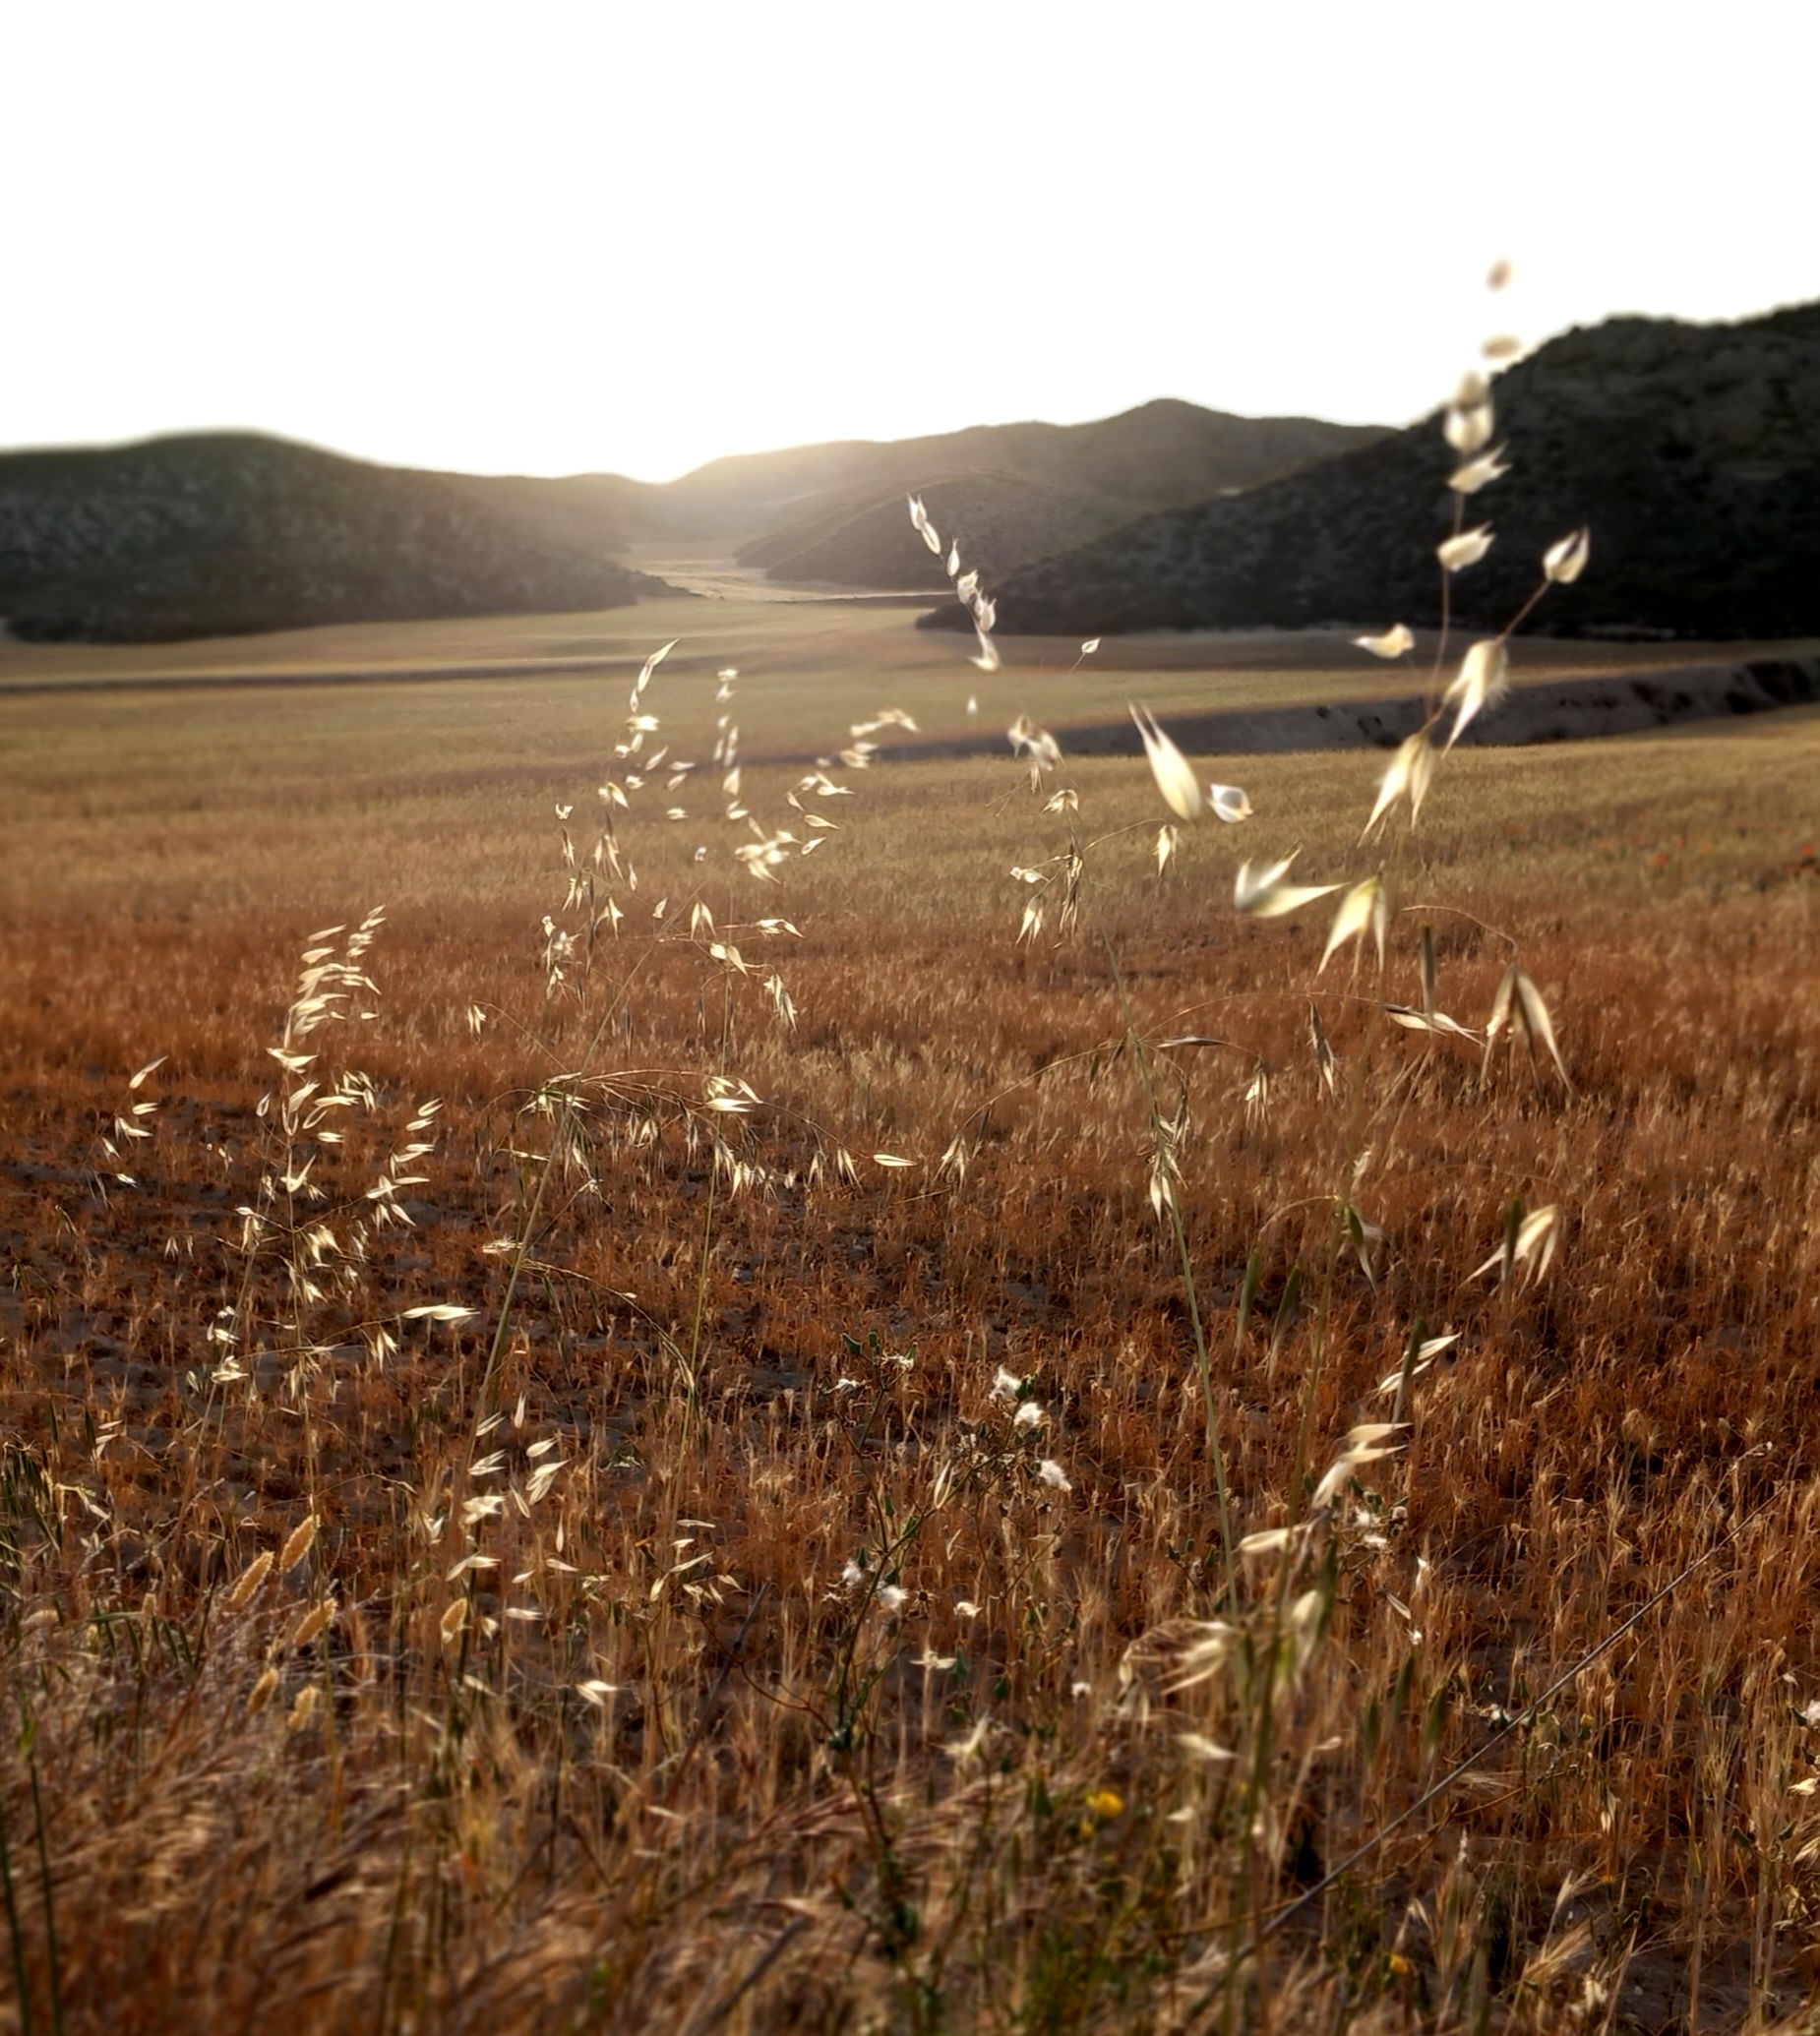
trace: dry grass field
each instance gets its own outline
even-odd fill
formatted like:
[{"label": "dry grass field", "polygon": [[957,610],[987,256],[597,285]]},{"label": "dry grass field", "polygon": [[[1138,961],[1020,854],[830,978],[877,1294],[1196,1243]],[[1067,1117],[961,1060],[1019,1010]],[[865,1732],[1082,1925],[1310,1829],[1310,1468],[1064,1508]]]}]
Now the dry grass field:
[{"label": "dry grass field", "polygon": [[[366,630],[161,652],[5,651],[0,690],[0,1645],[9,1713],[0,1762],[0,2024],[20,2031],[615,2032],[1797,2029],[1820,1971],[1820,717],[1809,709],[1648,739],[1448,756],[1416,830],[1359,844],[1382,759],[1362,752],[1201,761],[1249,792],[1252,819],[1191,824],[1159,873],[1160,796],[1139,755],[1075,761],[891,759],[922,736],[1054,724],[1383,689],[1383,672],[1292,640],[1116,646],[1065,679],[1033,648],[990,678],[887,609],[695,601],[602,617]],[[1234,911],[1234,871],[1300,850],[1304,882],[1386,873],[1389,955],[1321,954],[1336,899],[1273,920]],[[1561,1059],[1486,1020],[1514,958],[1550,1011]],[[315,676],[429,672],[414,683],[91,690],[92,680]],[[1526,674],[1628,668],[1642,653],[1533,645]],[[680,634],[638,704],[660,723],[619,759],[638,659]],[[1473,1037],[1407,1028],[1428,928],[1437,1006]],[[863,769],[838,754],[882,707],[910,714]],[[738,724],[737,786],[709,752]]]}]

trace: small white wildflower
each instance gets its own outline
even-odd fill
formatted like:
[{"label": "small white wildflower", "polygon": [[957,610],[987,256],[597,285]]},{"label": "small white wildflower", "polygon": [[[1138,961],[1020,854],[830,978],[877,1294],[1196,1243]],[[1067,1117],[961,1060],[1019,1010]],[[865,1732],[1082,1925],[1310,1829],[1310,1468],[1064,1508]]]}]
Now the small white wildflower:
[{"label": "small white wildflower", "polygon": [[1033,1429],[1045,1423],[1048,1417],[1041,1406],[1033,1400],[1026,1401],[1019,1407],[1013,1419],[1013,1426],[1020,1430]]},{"label": "small white wildflower", "polygon": [[907,1592],[900,1587],[889,1585],[880,1586],[877,1594],[879,1603],[888,1612],[897,1612],[907,1600]]},{"label": "small white wildflower", "polygon": [[1038,1475],[1045,1484],[1062,1492],[1071,1491],[1071,1483],[1058,1463],[1053,1460],[1045,1460],[1038,1466]]}]

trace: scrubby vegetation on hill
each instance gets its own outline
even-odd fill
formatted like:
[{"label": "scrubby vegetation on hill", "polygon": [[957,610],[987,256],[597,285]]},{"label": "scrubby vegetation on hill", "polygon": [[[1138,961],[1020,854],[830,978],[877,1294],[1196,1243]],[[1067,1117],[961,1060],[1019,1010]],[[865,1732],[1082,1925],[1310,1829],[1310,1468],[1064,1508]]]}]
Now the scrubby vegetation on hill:
[{"label": "scrubby vegetation on hill", "polygon": [[645,530],[645,516],[639,501],[642,484],[612,475],[580,475],[554,479],[540,476],[449,474],[434,476],[522,531],[534,541],[596,558],[620,559]]},{"label": "scrubby vegetation on hill", "polygon": [[666,530],[754,537],[794,525],[810,528],[831,513],[864,509],[884,496],[923,490],[932,477],[978,472],[1116,500],[1129,516],[1164,507],[1193,503],[1226,489],[1248,487],[1383,436],[1379,428],[1336,425],[1314,419],[1242,418],[1174,399],[1158,399],[1110,418],[1069,426],[1030,421],[892,442],[845,442],[716,460],[650,494],[649,509]]},{"label": "scrubby vegetation on hill", "polygon": [[154,641],[355,621],[594,609],[626,604],[656,583],[624,569],[536,538],[437,478],[365,464],[311,448],[254,435],[224,434],[165,439],[123,448],[19,453],[0,458],[0,609],[16,636],[36,640]]},{"label": "scrubby vegetation on hill", "polygon": [[[1599,567],[1546,614],[1550,629],[1720,636],[1806,634],[1820,623],[1820,303],[1729,326],[1626,318],[1562,335],[1497,379],[1498,439],[1507,445],[1511,470],[1482,517],[1468,499],[1466,522],[1491,521],[1495,540],[1487,557],[1453,584],[1454,616],[1475,628],[1497,623],[1523,598],[1542,549],[1578,524],[1595,530]],[[1001,631],[1082,633],[1163,628],[1286,627],[1393,618],[1420,625],[1439,619],[1434,548],[1453,525],[1450,451],[1431,421],[1248,494],[1152,517],[1013,574],[996,589]],[[966,627],[966,616],[948,609],[927,618],[931,627]]]}]

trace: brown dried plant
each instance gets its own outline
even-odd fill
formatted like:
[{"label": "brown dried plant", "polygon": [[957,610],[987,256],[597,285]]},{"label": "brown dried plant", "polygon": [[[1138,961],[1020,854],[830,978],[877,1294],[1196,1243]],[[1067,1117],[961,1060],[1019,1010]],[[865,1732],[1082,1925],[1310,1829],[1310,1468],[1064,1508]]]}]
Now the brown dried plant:
[{"label": "brown dried plant", "polygon": [[[839,746],[763,709],[766,682],[679,645],[638,672],[610,767],[501,764],[494,705],[426,771],[410,701],[372,702],[371,776],[326,773],[296,727],[249,765],[244,890],[184,860],[189,803],[240,795],[216,757],[280,721],[270,699],[191,702],[182,751],[98,742],[114,704],[47,709],[116,801],[108,831],[71,812],[61,749],[24,775],[18,820],[56,861],[39,890],[7,890],[11,1284],[0,1299],[0,1627],[12,1719],[0,1767],[1,2014],[38,2030],[1063,2030],[1775,2027],[1801,2006],[1820,1924],[1820,1665],[1813,1640],[1820,1067],[1815,897],[1801,861],[1816,723],[1540,757],[1444,745],[1509,675],[1490,650],[1435,664],[1424,738],[1371,803],[1343,758],[1261,757],[1211,796],[1160,715],[1139,714],[1153,777],[1022,721],[1015,788],[990,760],[878,762],[875,740],[936,723],[951,680],[904,672],[912,714],[854,705]],[[310,942],[298,985],[273,975],[310,897],[386,891],[387,923]],[[1487,385],[1461,391],[1461,503],[1495,482]],[[971,583],[984,698],[1032,685]],[[564,805],[560,903],[524,812]],[[1208,811],[1267,840],[1217,879]],[[123,1074],[158,1054],[155,1112],[119,1105]],[[691,687],[714,725],[678,778]],[[570,830],[578,791],[600,780],[598,824]]]}]

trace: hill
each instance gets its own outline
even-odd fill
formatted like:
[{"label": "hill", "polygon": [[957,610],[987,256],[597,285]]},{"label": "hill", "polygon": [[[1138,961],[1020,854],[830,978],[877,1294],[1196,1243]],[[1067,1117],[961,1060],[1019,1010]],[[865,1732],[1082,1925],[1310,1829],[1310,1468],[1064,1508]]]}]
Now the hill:
[{"label": "hill", "polygon": [[[1552,591],[1537,622],[1555,632],[1654,632],[1713,637],[1796,635],[1820,629],[1820,304],[1720,326],[1627,317],[1563,334],[1496,380],[1497,440],[1507,443],[1511,473],[1470,503],[1469,525],[1489,520],[1496,536],[1488,557],[1453,579],[1454,616],[1471,628],[1501,627],[1534,587],[1543,550],[1583,522],[1593,529],[1593,567],[1575,586]],[[1450,454],[1434,419],[1242,496],[1155,515],[1011,574],[995,589],[1001,632],[1087,634],[1146,629],[1436,621],[1440,586],[1433,549],[1451,527]],[[966,627],[958,608],[932,612],[925,627]]]},{"label": "hill", "polygon": [[1304,418],[1242,418],[1167,397],[1103,420],[1072,426],[1025,422],[889,442],[843,442],[719,459],[656,490],[647,507],[669,530],[751,538],[795,524],[808,529],[841,509],[862,509],[946,475],[977,474],[1012,477],[1053,489],[1110,497],[1125,515],[1199,501],[1226,489],[1244,488],[1383,436],[1378,428],[1334,425]]},{"label": "hill", "polygon": [[[1113,497],[1062,488],[1013,474],[951,474],[923,483],[918,490],[943,539],[958,543],[964,562],[997,578],[1029,562],[1084,543],[1131,520],[1132,507]],[[909,523],[904,493],[894,489],[881,499],[868,499],[863,507],[793,524],[745,545],[738,554],[741,565],[761,567],[774,580],[852,586],[942,590],[948,585],[944,569]]]},{"label": "hill", "polygon": [[611,475],[583,475],[561,478],[438,473],[427,476],[468,498],[516,528],[530,541],[596,558],[620,559],[640,536],[650,534],[650,515],[641,496],[645,484]]},{"label": "hill", "polygon": [[24,452],[0,456],[0,612],[16,636],[31,640],[156,641],[307,627],[339,622],[595,609],[623,605],[659,583],[535,535],[471,493],[435,477],[365,464],[303,446],[246,433],[174,437],[122,448]]}]

